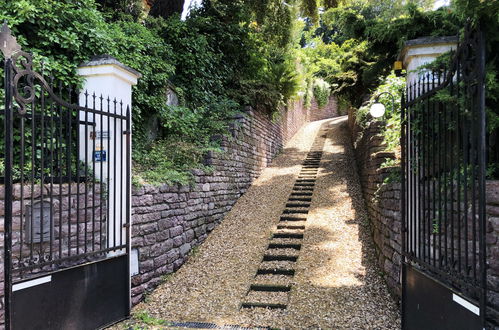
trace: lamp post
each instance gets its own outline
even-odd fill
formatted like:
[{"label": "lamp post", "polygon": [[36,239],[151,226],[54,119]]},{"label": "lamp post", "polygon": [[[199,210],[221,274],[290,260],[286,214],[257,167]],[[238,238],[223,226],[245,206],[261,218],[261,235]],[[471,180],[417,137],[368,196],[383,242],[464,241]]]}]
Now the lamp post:
[{"label": "lamp post", "polygon": [[375,101],[372,105],[370,109],[370,113],[374,118],[378,118],[383,116],[385,112],[385,107],[379,100],[380,97],[385,94],[389,95],[391,97],[392,105],[392,111],[394,110],[395,104],[395,99],[393,95],[391,93],[387,92],[383,92],[383,93],[378,94],[375,99]]}]

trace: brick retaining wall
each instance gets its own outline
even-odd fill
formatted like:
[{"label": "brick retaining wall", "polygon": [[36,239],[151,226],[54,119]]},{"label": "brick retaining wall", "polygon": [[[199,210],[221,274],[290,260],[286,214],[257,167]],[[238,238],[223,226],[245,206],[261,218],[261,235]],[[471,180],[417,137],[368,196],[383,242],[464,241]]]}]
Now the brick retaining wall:
[{"label": "brick retaining wall", "polygon": [[380,268],[384,273],[384,277],[390,292],[398,299],[401,295],[400,273],[401,269],[401,236],[400,183],[383,184],[384,180],[393,172],[399,169],[391,167],[380,169],[380,165],[388,159],[395,159],[394,153],[384,151],[383,137],[379,135],[381,126],[377,123],[371,124],[366,130],[361,130],[354,122],[350,122],[353,136],[356,157],[362,189],[371,223],[371,229]]}]

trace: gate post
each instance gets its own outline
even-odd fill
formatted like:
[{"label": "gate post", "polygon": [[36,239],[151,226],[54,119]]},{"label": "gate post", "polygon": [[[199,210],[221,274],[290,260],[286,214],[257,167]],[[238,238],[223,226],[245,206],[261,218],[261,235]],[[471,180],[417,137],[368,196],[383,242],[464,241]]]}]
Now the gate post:
[{"label": "gate post", "polygon": [[[79,95],[79,106],[122,117],[104,116],[80,110],[79,141],[79,159],[91,169],[95,178],[106,184],[107,188],[107,210],[108,218],[107,247],[111,248],[125,244],[119,237],[126,237],[126,249],[121,247],[117,254],[127,253],[130,259],[131,198],[131,117],[132,95],[132,86],[136,85],[141,74],[133,69],[126,66],[109,55],[101,55],[95,57],[90,61],[80,65],[77,71],[78,75],[84,78],[84,83]],[[116,167],[120,169],[118,174]]]},{"label": "gate post", "polygon": [[[86,90],[91,95],[95,92],[98,98],[102,95],[105,99],[109,96],[112,99],[116,98],[118,101],[123,101],[123,109],[132,105],[132,86],[136,85],[138,80],[142,75],[135,70],[126,66],[111,56],[107,55],[100,55],[94,57],[88,62],[82,64],[78,67],[77,72],[79,76],[83,77],[85,81],[80,94],[80,104],[84,105],[85,98],[84,94]],[[96,109],[99,109],[99,104],[96,102]],[[92,107],[91,103],[88,107]]]},{"label": "gate post", "polygon": [[403,62],[403,66],[407,73],[407,78],[406,80],[407,86],[416,82],[420,77],[420,72],[417,72],[419,68],[434,61],[439,56],[445,53],[456,49],[458,42],[457,36],[447,36],[445,37],[422,37],[417,39],[409,40],[405,43],[404,47],[398,56],[398,60]]}]

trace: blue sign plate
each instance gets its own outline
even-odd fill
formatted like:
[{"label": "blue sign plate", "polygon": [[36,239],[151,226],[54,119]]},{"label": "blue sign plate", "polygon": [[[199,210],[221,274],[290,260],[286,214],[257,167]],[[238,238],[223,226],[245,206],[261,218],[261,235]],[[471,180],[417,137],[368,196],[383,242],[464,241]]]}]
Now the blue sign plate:
[{"label": "blue sign plate", "polygon": [[107,160],[106,151],[104,150],[100,150],[98,151],[94,151],[94,161],[97,162],[105,162]]}]

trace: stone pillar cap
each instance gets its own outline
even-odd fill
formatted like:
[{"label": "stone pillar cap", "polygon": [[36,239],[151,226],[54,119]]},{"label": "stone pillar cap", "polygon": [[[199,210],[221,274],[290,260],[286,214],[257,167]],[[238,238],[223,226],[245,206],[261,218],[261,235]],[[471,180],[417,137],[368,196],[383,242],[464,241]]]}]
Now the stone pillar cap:
[{"label": "stone pillar cap", "polygon": [[84,67],[94,66],[107,65],[115,65],[119,67],[140,78],[142,77],[142,74],[140,73],[136,70],[127,66],[120,62],[115,58],[107,54],[103,54],[101,55],[97,55],[93,57],[90,61],[83,63],[79,65],[79,68]]},{"label": "stone pillar cap", "polygon": [[105,75],[110,74],[118,77],[124,80],[133,85],[137,84],[137,79],[143,76],[139,72],[127,66],[120,62],[115,58],[109,55],[106,54],[102,55],[94,56],[90,61],[83,63],[78,66],[78,71],[79,75],[84,76],[94,76]]},{"label": "stone pillar cap", "polygon": [[431,46],[446,45],[453,44],[457,45],[459,40],[457,36],[443,36],[439,37],[423,37],[406,41],[403,48],[398,56],[398,61],[402,61],[406,58],[407,54],[410,49],[418,48],[422,48]]}]

